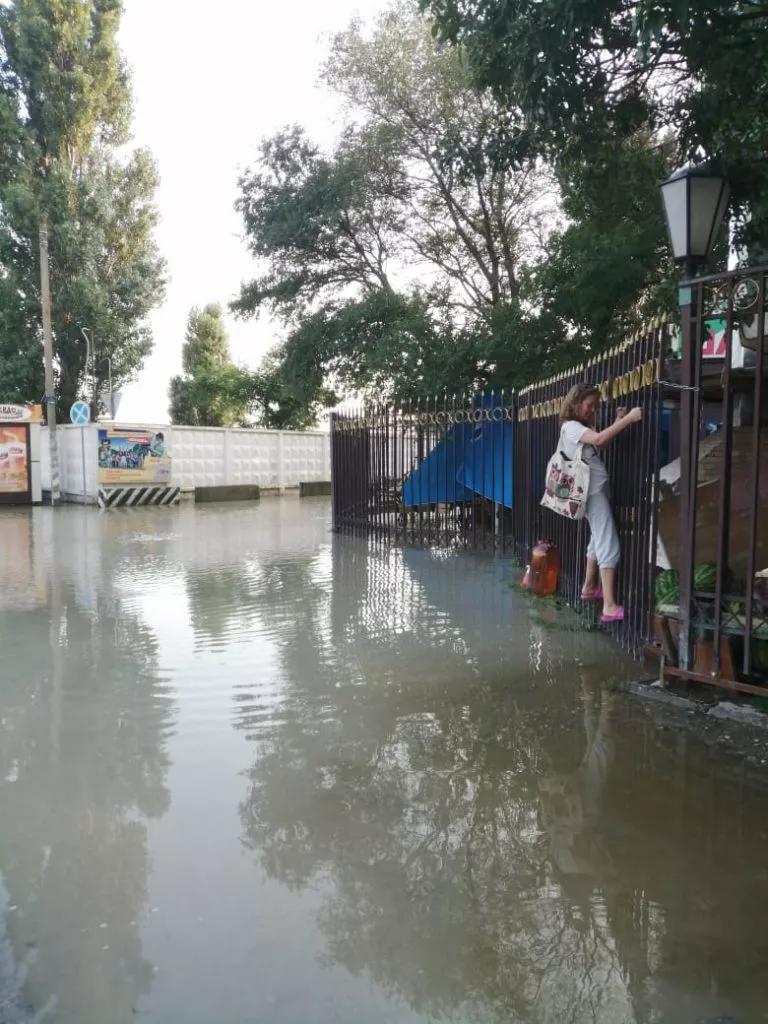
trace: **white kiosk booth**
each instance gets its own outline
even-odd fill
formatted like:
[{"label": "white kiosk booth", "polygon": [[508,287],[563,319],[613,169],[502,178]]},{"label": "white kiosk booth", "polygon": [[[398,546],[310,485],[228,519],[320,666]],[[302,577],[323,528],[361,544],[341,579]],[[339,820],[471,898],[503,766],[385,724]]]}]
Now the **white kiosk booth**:
[{"label": "white kiosk booth", "polygon": [[42,500],[42,489],[40,459],[40,434],[42,415],[42,407],[0,402],[0,506],[12,504],[19,505],[40,504]]}]

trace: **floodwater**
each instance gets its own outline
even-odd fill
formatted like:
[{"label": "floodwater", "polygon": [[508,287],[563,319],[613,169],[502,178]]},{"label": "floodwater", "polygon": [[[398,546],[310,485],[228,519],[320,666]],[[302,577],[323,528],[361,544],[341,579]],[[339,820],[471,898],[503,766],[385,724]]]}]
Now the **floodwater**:
[{"label": "floodwater", "polygon": [[428,1021],[498,1024],[768,1022],[768,792],[743,766],[705,748],[689,732],[659,728],[657,712],[614,691],[610,683],[639,672],[608,640],[514,593],[509,563],[453,553],[378,548],[358,539],[331,537],[327,502],[285,498],[243,506],[97,512],[79,508],[0,513],[0,1023],[421,1024]]}]

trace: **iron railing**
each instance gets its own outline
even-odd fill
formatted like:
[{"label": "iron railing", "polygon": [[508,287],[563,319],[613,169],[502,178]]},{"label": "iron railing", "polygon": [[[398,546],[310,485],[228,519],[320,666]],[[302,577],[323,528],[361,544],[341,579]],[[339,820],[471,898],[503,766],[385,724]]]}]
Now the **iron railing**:
[{"label": "iron railing", "polygon": [[[766,316],[766,266],[684,282],[681,292],[682,330],[680,424],[681,471],[679,505],[679,535],[667,555],[680,571],[680,607],[670,610],[670,619],[679,623],[679,645],[669,651],[668,675],[695,681],[722,684],[744,692],[766,695],[763,682],[768,675],[768,580],[762,575],[768,568],[768,477],[764,471],[768,452],[765,424],[768,420],[768,398],[764,384],[768,327]],[[660,506],[661,539],[675,532],[663,500]]]},{"label": "iron railing", "polygon": [[577,601],[586,553],[587,525],[569,522],[540,507],[546,466],[558,443],[560,403],[573,383],[586,380],[601,388],[601,423],[611,422],[619,405],[639,404],[645,413],[641,425],[624,433],[608,455],[622,554],[619,583],[628,615],[618,631],[628,646],[638,650],[650,635],[656,522],[654,497],[659,469],[662,355],[667,329],[660,324],[584,365],[515,393],[503,392],[430,400],[397,408],[368,403],[363,410],[339,413],[332,417],[333,521],[336,531],[370,535],[396,542],[453,547],[515,555],[523,563],[538,538],[556,543],[561,559],[561,593],[568,602]]},{"label": "iron railing", "polygon": [[606,453],[622,550],[618,584],[627,619],[617,632],[627,646],[639,652],[652,637],[662,658],[662,677],[716,684],[751,694],[768,695],[768,435],[768,395],[764,386],[768,332],[766,293],[768,266],[684,282],[681,292],[682,325],[679,334],[660,323],[594,360],[520,391],[427,401],[399,408],[368,405],[362,412],[338,413],[332,419],[334,528],[405,542],[515,554],[522,562],[538,539],[550,540],[560,550],[560,592],[568,602],[577,601],[586,552],[587,527],[557,517],[539,506],[546,464],[558,441],[560,403],[572,384],[585,380],[601,388],[601,425],[611,422],[620,404],[639,404],[643,410],[642,424],[623,433]]}]

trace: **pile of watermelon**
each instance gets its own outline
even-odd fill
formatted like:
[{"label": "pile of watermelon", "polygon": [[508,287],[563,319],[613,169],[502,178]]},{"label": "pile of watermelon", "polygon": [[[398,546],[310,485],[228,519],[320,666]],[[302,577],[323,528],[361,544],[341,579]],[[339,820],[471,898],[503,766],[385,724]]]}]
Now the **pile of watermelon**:
[{"label": "pile of watermelon", "polygon": [[[679,606],[680,594],[680,580],[678,571],[669,569],[659,573],[655,582],[655,606]],[[715,562],[704,562],[694,566],[693,592],[703,594],[714,594],[716,590],[716,574],[717,570]]]}]

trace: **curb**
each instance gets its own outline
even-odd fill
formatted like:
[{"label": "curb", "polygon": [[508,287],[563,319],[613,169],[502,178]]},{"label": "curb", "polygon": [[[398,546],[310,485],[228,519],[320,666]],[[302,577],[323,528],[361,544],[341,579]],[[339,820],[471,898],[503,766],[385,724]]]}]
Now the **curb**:
[{"label": "curb", "polygon": [[727,700],[723,700],[713,703],[708,703],[681,696],[661,687],[657,680],[649,681],[641,680],[633,682],[619,683],[616,689],[631,695],[691,714],[695,714],[708,721],[715,721],[721,723],[732,723],[761,730],[768,733],[768,715],[751,707],[737,704]]}]

